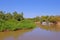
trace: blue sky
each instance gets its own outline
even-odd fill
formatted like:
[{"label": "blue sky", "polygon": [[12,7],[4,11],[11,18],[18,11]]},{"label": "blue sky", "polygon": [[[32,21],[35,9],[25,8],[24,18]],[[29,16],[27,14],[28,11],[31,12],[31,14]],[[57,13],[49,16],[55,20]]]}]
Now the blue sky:
[{"label": "blue sky", "polygon": [[45,15],[60,15],[60,0],[0,0],[0,10],[8,12],[15,12],[13,11],[22,12],[23,10],[24,14],[24,17],[32,17]]}]

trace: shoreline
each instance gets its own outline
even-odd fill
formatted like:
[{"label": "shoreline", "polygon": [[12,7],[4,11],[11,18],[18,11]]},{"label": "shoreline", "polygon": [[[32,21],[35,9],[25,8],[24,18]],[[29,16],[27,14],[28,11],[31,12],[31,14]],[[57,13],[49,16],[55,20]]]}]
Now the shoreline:
[{"label": "shoreline", "polygon": [[[48,22],[51,24],[48,25],[59,25],[60,27],[60,22],[57,22],[56,24]],[[41,22],[35,22],[35,24],[41,24],[42,26]]]}]

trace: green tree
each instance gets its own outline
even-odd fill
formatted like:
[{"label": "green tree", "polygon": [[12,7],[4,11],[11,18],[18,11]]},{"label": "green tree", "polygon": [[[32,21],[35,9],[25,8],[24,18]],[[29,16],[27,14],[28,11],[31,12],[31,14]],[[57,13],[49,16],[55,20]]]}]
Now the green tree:
[{"label": "green tree", "polygon": [[11,13],[7,13],[6,15],[5,13],[5,20],[13,19],[12,18],[12,17]]},{"label": "green tree", "polygon": [[33,19],[36,21],[40,21],[40,17],[38,16],[37,16]]},{"label": "green tree", "polygon": [[4,12],[2,11],[0,11],[0,19],[4,19]]},{"label": "green tree", "polygon": [[60,20],[60,16],[55,16],[55,20],[59,22]]},{"label": "green tree", "polygon": [[41,21],[48,21],[49,16],[41,16]]},{"label": "green tree", "polygon": [[19,14],[15,11],[14,13],[13,11],[13,17],[14,19],[19,21],[22,20],[23,20],[23,13]]}]

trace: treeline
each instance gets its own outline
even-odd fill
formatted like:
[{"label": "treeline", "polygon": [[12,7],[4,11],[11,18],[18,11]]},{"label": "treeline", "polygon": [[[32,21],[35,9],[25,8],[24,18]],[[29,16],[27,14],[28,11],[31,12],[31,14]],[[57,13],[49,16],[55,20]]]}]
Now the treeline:
[{"label": "treeline", "polygon": [[42,21],[46,20],[45,21],[53,22],[54,21],[59,22],[60,20],[60,16],[41,16]]},{"label": "treeline", "polygon": [[12,13],[8,12],[10,13],[5,13],[2,11],[0,11],[0,19],[4,20],[8,21],[6,20],[14,19],[18,21],[20,21],[24,19],[23,14],[23,12],[19,13],[16,12],[16,11]]},{"label": "treeline", "polygon": [[41,22],[45,21],[48,22],[52,22],[57,23],[55,22],[60,22],[60,16],[40,16],[42,17],[37,16],[33,18],[26,18],[22,15],[24,15],[23,12],[19,13],[15,11],[16,12],[10,13],[11,12],[7,13],[9,12],[5,13],[2,11],[0,11],[0,31],[12,31],[24,29],[30,29],[36,27],[36,26],[35,22],[39,22],[37,21]]},{"label": "treeline", "polygon": [[41,21],[45,21],[54,22],[59,22],[60,20],[60,16],[41,16]]},{"label": "treeline", "polygon": [[1,33],[3,31],[13,31],[25,29],[31,29],[35,27],[36,26],[34,22],[30,20],[24,18],[23,16],[23,12],[19,13],[16,12],[16,11],[12,13],[5,13],[2,11],[0,11],[0,29]]},{"label": "treeline", "polygon": [[46,21],[51,22],[60,22],[60,16],[37,16],[33,18],[27,18],[30,19],[36,22],[40,21],[41,22],[45,21],[48,22]]},{"label": "treeline", "polygon": [[[13,19],[19,21],[26,19],[22,16],[24,15],[23,12],[19,13],[15,11],[12,13],[8,12],[10,13],[5,13],[2,11],[0,11],[0,19],[8,21],[7,20]],[[56,21],[60,21],[60,15],[58,16],[37,16],[33,18],[27,18],[28,20],[39,21],[50,21],[48,22]]]}]

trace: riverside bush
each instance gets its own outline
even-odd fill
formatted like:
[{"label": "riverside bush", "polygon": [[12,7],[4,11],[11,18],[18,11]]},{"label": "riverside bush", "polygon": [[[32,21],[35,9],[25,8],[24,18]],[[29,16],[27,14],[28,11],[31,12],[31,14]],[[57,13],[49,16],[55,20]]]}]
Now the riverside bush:
[{"label": "riverside bush", "polygon": [[13,20],[3,21],[5,20],[0,20],[0,31],[7,31],[5,30],[12,31],[16,30],[20,29],[18,30],[23,29],[30,29],[35,27],[36,26],[34,22],[30,20],[25,20],[19,21]]}]

